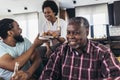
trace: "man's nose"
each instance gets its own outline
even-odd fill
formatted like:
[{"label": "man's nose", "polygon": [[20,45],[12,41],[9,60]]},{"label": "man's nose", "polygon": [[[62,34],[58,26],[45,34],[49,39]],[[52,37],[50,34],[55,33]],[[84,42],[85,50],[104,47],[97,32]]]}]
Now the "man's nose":
[{"label": "man's nose", "polygon": [[72,31],[69,35],[70,38],[74,38],[75,36],[73,32]]}]

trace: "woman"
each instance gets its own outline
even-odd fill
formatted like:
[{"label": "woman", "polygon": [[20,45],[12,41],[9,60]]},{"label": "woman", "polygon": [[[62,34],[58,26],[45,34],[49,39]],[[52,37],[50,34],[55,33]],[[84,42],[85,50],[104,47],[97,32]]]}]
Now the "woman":
[{"label": "woman", "polygon": [[[64,20],[57,17],[56,17],[58,13],[58,7],[56,3],[52,0],[48,0],[44,1],[44,2],[42,6],[42,10],[46,19],[46,20],[42,27],[43,31],[43,35],[46,36],[53,36],[52,41],[52,45],[54,46],[58,44],[59,43],[63,43],[65,40],[66,30],[67,24]],[[46,54],[48,55],[45,55],[49,57],[51,52],[50,45],[49,41],[48,43],[46,43],[47,49],[47,53]]]}]

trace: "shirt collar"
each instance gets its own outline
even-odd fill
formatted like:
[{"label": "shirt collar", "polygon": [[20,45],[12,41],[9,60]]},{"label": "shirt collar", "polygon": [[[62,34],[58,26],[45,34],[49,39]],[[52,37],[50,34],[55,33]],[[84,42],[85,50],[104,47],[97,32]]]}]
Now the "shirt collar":
[{"label": "shirt collar", "polygon": [[[90,49],[91,41],[89,40],[87,40],[87,44],[85,45],[81,51],[84,53],[90,54],[88,53],[90,53]],[[70,50],[70,52],[75,51],[77,50],[69,46]],[[66,42],[64,45],[68,45]]]},{"label": "shirt collar", "polygon": [[90,49],[90,40],[87,39],[87,42],[85,46],[83,47],[82,52],[84,53],[88,53],[88,55],[90,51],[89,47]]},{"label": "shirt collar", "polygon": [[89,55],[90,51],[90,47],[91,43],[90,45],[91,41],[89,39],[86,46],[86,51],[85,49],[86,53],[88,53]]},{"label": "shirt collar", "polygon": [[85,46],[83,47],[81,51],[84,53],[85,53],[89,54],[90,52],[90,45],[91,41],[89,40],[87,40],[87,42]]}]

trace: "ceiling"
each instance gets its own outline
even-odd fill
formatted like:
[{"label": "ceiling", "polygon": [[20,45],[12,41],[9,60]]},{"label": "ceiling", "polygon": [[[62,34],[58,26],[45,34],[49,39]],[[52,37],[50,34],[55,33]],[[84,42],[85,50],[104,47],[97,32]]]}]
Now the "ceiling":
[{"label": "ceiling", "polygon": [[[16,14],[21,13],[32,12],[41,11],[41,6],[44,0],[0,0],[1,4],[0,2],[0,16],[3,15]],[[10,12],[7,10],[12,10]],[[26,8],[28,9],[25,9]]]},{"label": "ceiling", "polygon": [[70,7],[82,6],[95,4],[108,3],[113,3],[115,1],[120,1],[118,0],[58,0],[60,1],[60,5],[63,7],[69,8]]},{"label": "ceiling", "polygon": [[[0,0],[1,4],[0,2],[0,16],[4,15],[15,14],[23,13],[34,12],[40,12],[41,10],[41,6],[44,0]],[[58,0],[56,1],[60,2],[60,6],[63,8],[72,8],[78,6],[82,6],[95,4],[106,3],[113,3],[113,1],[119,1],[117,0]]]}]

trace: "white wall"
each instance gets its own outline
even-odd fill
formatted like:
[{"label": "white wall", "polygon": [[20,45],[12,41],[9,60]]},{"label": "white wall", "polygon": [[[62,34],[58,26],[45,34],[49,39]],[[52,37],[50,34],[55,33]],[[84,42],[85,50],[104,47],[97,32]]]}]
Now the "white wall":
[{"label": "white wall", "polygon": [[45,21],[45,18],[43,12],[39,12],[39,16],[38,20],[39,18],[38,28],[38,32],[41,33],[42,31],[42,25]]}]

